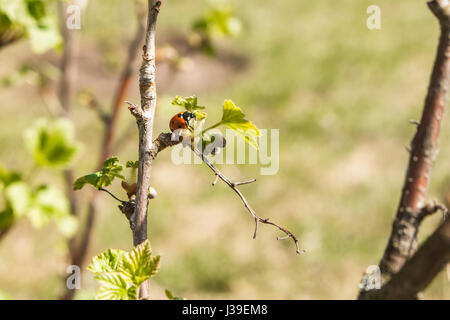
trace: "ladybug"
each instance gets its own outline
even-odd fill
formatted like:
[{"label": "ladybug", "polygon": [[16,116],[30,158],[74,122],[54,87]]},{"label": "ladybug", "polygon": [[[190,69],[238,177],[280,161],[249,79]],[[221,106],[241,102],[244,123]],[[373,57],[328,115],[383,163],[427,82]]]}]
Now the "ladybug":
[{"label": "ladybug", "polygon": [[194,113],[187,111],[183,111],[185,112],[180,112],[173,116],[169,124],[170,129],[172,132],[178,129],[189,129],[193,130],[189,123],[190,119],[195,119],[196,117]]}]

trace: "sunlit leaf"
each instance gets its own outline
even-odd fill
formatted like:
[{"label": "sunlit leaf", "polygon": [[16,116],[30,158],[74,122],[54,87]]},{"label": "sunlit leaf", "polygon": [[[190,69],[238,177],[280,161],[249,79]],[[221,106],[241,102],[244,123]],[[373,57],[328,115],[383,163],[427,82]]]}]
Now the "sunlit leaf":
[{"label": "sunlit leaf", "polygon": [[137,299],[137,289],[142,283],[159,271],[160,256],[152,257],[152,252],[148,239],[146,241],[132,249],[131,253],[120,250],[109,249],[92,259],[88,269],[95,274],[95,279],[99,280],[100,286],[96,295],[96,299]]},{"label": "sunlit leaf", "polygon": [[146,280],[158,272],[160,263],[160,256],[152,257],[152,252],[149,241],[147,240],[134,248],[131,252],[124,255],[122,261],[120,268],[121,272],[129,277],[133,283],[139,286],[141,284]]},{"label": "sunlit leaf", "polygon": [[[47,6],[55,5],[56,2],[51,3],[50,1],[36,0],[0,0],[0,20],[2,28],[7,28],[26,36],[30,39],[32,49],[37,53],[43,53],[49,49],[59,47],[62,43],[62,38],[59,31],[58,16],[54,10],[49,10]],[[6,30],[0,29],[0,33]]]},{"label": "sunlit leaf", "polygon": [[125,277],[121,274],[116,272],[117,273],[102,273],[95,277],[100,281],[101,285],[98,290],[96,294],[95,298],[99,300],[136,300],[137,298],[136,293],[138,291],[134,288],[130,290],[129,285]]},{"label": "sunlit leaf", "polygon": [[15,216],[20,216],[25,214],[29,209],[32,203],[32,193],[28,185],[24,182],[16,182],[9,185],[4,191],[5,197]]},{"label": "sunlit leaf", "polygon": [[78,190],[84,187],[84,185],[89,184],[93,186],[98,189],[99,188],[109,186],[116,177],[125,181],[125,177],[121,173],[123,170],[123,166],[119,163],[119,159],[116,157],[110,157],[104,162],[102,170],[98,172],[83,176],[79,178],[75,181],[73,186],[74,190]]},{"label": "sunlit leaf", "polygon": [[203,16],[194,22],[193,27],[195,31],[204,33],[211,37],[219,37],[228,36],[233,37],[237,36],[241,33],[242,25],[240,20],[235,16],[234,16],[232,8],[226,6],[213,8],[208,9]]},{"label": "sunlit leaf", "polygon": [[131,168],[136,169],[139,167],[139,161],[127,161],[126,166],[127,168]]},{"label": "sunlit leaf", "polygon": [[50,121],[45,119],[38,119],[24,134],[25,141],[25,145],[33,157],[36,164],[40,166],[57,167],[67,167],[73,159],[80,147],[79,143],[74,140],[74,129],[73,124],[68,120],[63,118],[54,121]]},{"label": "sunlit leaf", "polygon": [[43,227],[51,220],[59,221],[62,219],[66,219],[69,215],[69,204],[64,194],[59,189],[43,185],[33,191],[30,208],[27,210],[26,215],[32,223],[34,227],[39,228]]},{"label": "sunlit leaf", "polygon": [[176,96],[174,100],[172,101],[172,105],[174,105],[182,107],[188,111],[192,112],[196,110],[201,110],[206,108],[203,106],[199,106],[198,103],[197,97],[195,96],[184,97]]},{"label": "sunlit leaf", "polygon": [[249,120],[245,119],[245,115],[239,107],[234,104],[231,100],[224,100],[223,113],[221,123],[225,125],[229,128],[233,130],[239,135],[245,139],[245,141],[258,150],[258,143],[256,138],[260,136],[260,132],[256,126]]},{"label": "sunlit leaf", "polygon": [[121,260],[123,256],[126,252],[122,250],[116,249],[107,249],[106,251],[92,258],[91,262],[88,267],[88,271],[89,270],[96,274],[106,273],[111,272],[115,272],[118,270]]}]

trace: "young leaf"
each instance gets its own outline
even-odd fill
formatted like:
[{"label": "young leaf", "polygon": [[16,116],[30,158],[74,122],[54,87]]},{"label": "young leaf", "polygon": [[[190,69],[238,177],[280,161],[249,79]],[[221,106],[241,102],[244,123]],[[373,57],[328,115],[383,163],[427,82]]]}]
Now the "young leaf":
[{"label": "young leaf", "polygon": [[100,281],[101,285],[98,290],[96,294],[95,298],[99,300],[136,300],[137,298],[136,294],[137,290],[136,286],[132,285],[130,288],[125,277],[121,274],[116,272],[117,273],[102,273],[96,276],[96,279]]},{"label": "young leaf", "polygon": [[200,111],[196,110],[192,112],[194,113],[196,117],[195,119],[198,121],[200,121],[206,118],[207,117],[207,113]]},{"label": "young leaf", "polygon": [[88,175],[83,176],[79,178],[74,182],[74,186],[73,189],[76,190],[82,189],[86,184],[90,184],[97,188],[97,184],[99,180],[100,174],[100,172],[96,172]]},{"label": "young leaf", "polygon": [[88,270],[98,275],[98,274],[105,273],[114,272],[118,271],[119,265],[123,256],[126,252],[122,250],[116,249],[107,249],[106,251],[92,258],[91,262],[88,267]]},{"label": "young leaf", "polygon": [[55,167],[67,167],[73,159],[75,155],[80,148],[80,144],[74,141],[74,128],[72,123],[66,119],[59,119],[53,122],[51,122],[45,119],[38,119],[32,127],[25,131],[24,137],[25,139],[25,145],[32,156],[36,164],[40,166]]},{"label": "young leaf", "polygon": [[139,161],[127,161],[126,166],[127,168],[131,168],[136,169],[139,167]]},{"label": "young leaf", "polygon": [[152,257],[152,252],[148,239],[145,242],[136,247],[129,253],[121,250],[109,249],[92,259],[88,269],[95,274],[95,279],[99,280],[101,285],[96,294],[96,299],[128,299],[137,300],[137,288],[146,280],[153,275],[159,270],[160,256]]},{"label": "young leaf", "polygon": [[138,286],[146,280],[158,272],[160,263],[160,256],[152,257],[152,252],[149,241],[147,240],[134,248],[130,253],[126,253],[123,257],[121,265],[119,269],[122,273],[129,277],[134,284]]},{"label": "young leaf", "polygon": [[205,107],[203,106],[198,106],[198,104],[197,97],[195,96],[184,97],[176,96],[174,100],[172,101],[172,105],[174,105],[182,107],[188,111],[193,112],[193,111],[205,109]]},{"label": "young leaf", "polygon": [[238,106],[237,106],[230,100],[224,100],[223,113],[221,123],[225,125],[229,128],[233,130],[238,134],[245,139],[245,141],[258,150],[258,143],[256,137],[260,137],[260,133],[258,129],[253,123],[246,119],[245,120],[245,115]]},{"label": "young leaf", "polygon": [[2,185],[5,187],[15,182],[17,182],[21,180],[21,176],[19,173],[15,172],[9,171],[6,169],[0,164],[0,185]]},{"label": "young leaf", "polygon": [[69,204],[64,194],[58,189],[46,185],[42,185],[32,192],[30,206],[26,212],[26,215],[35,228],[39,228],[43,227],[52,219],[58,222],[65,219],[70,215],[69,210]]},{"label": "young leaf", "polygon": [[98,189],[99,188],[109,186],[115,178],[119,178],[125,181],[125,177],[121,173],[124,167],[119,163],[119,159],[114,156],[109,158],[104,162],[102,170],[98,172],[83,176],[77,179],[74,183],[73,189],[78,190],[84,187],[84,185],[89,184],[93,186]]},{"label": "young leaf", "polygon": [[208,10],[203,17],[195,21],[193,25],[193,29],[199,32],[204,33],[211,37],[220,37],[227,36],[234,37],[239,35],[241,31],[242,27],[241,22],[237,17],[233,16],[233,10],[229,7],[216,7]]},{"label": "young leaf", "polygon": [[42,53],[49,49],[59,47],[62,42],[62,37],[60,36],[57,16],[54,10],[47,10],[46,6],[50,5],[49,1],[37,0],[0,0],[0,15],[8,18],[8,29],[18,30],[21,35],[25,35],[30,39],[32,48],[37,53]]},{"label": "young leaf", "polygon": [[15,182],[6,187],[4,192],[6,200],[14,215],[14,216],[18,217],[25,214],[29,208],[31,204],[32,198],[32,194],[30,189],[26,183],[22,182]]},{"label": "young leaf", "polygon": [[166,289],[165,292],[166,297],[170,300],[185,300],[184,298],[180,297],[173,296],[172,292],[170,290]]}]

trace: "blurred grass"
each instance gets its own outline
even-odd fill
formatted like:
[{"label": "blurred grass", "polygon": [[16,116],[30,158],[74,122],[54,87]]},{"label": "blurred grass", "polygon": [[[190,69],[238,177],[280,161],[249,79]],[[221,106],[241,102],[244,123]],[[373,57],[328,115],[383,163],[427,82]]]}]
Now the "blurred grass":
[{"label": "blurred grass", "polygon": [[[163,254],[161,270],[151,283],[151,298],[164,298],[164,289],[169,288],[175,295],[189,298],[314,299],[352,299],[357,295],[359,279],[367,266],[378,263],[386,244],[400,193],[407,161],[405,148],[415,132],[408,120],[420,118],[437,43],[438,25],[423,1],[400,0],[394,1],[380,0],[382,30],[371,31],[366,28],[366,9],[373,1],[299,1],[233,0],[233,4],[244,25],[244,32],[241,38],[219,42],[220,49],[248,58],[249,66],[222,79],[220,85],[206,91],[199,87],[194,93],[180,88],[161,88],[157,116],[156,132],[167,130],[167,122],[174,109],[168,103],[175,94],[199,94],[200,104],[217,107],[217,118],[223,98],[233,99],[259,128],[280,128],[280,170],[276,176],[259,176],[259,168],[251,165],[221,166],[231,178],[256,177],[258,182],[242,189],[259,214],[290,227],[299,237],[301,246],[308,254],[297,256],[290,241],[276,242],[276,231],[261,225],[257,239],[252,241],[253,221],[233,193],[220,183],[211,189],[212,174],[202,166],[172,165],[169,150],[159,155],[153,170],[152,184],[158,191],[158,198],[150,204],[149,235],[155,253]],[[51,226],[43,231],[35,231],[23,220],[0,244],[0,290],[13,298],[55,299],[62,290],[61,278],[65,271],[64,245]],[[90,1],[83,25],[82,85],[94,88],[103,104],[109,106],[116,83],[117,71],[126,53],[124,46],[133,33],[132,5],[127,1]],[[22,147],[21,133],[37,116],[46,115],[46,109],[31,86],[1,90],[0,161],[15,169],[28,168],[31,160]],[[132,243],[129,227],[110,198],[105,195],[97,221],[96,232],[88,257],[110,247],[129,249]],[[208,1],[190,1],[172,0],[165,4],[158,21],[159,44],[174,34],[187,34],[190,22],[203,12]],[[96,163],[101,141],[101,126],[94,113],[76,105],[78,137],[88,146],[75,167],[76,174],[90,172]],[[443,122],[440,154],[435,165],[428,198],[439,198],[449,184],[450,133],[448,112]],[[22,43],[0,52],[0,76],[7,74],[29,58],[28,46]],[[426,299],[450,299],[450,289],[447,275],[444,271],[423,294]],[[79,298],[92,298],[97,286],[90,275],[85,271]],[[118,148],[118,156],[124,161],[136,158],[135,139]],[[436,216],[429,219],[421,230],[420,239],[425,239],[440,219]],[[41,172],[37,178],[61,184],[61,178],[49,172]],[[124,111],[119,128],[124,129],[134,122]],[[199,67],[206,83],[215,79],[215,74]],[[138,92],[135,84],[129,100],[138,102]]]}]

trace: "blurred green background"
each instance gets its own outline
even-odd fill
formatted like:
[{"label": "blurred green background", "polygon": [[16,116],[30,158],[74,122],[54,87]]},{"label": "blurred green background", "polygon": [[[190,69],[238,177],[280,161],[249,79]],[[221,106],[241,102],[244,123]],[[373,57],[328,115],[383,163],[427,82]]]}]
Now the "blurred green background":
[{"label": "blurred green background", "polygon": [[[280,169],[275,176],[261,176],[256,165],[223,165],[219,168],[232,179],[257,178],[257,183],[241,188],[258,214],[288,227],[297,235],[306,254],[297,256],[291,241],[276,241],[277,230],[260,224],[258,238],[252,239],[254,222],[232,190],[220,183],[212,188],[213,175],[205,166],[175,165],[170,161],[170,150],[160,154],[154,163],[151,184],[158,192],[158,197],[149,204],[149,236],[154,252],[162,255],[161,271],[150,282],[150,298],[163,300],[166,287],[176,295],[192,299],[353,299],[357,296],[359,282],[365,269],[379,262],[390,233],[392,220],[399,199],[408,157],[405,149],[416,129],[408,120],[420,118],[438,39],[439,26],[424,1],[398,0],[359,1],[341,0],[298,1],[232,0],[232,4],[243,25],[241,37],[216,41],[217,57],[211,58],[197,52],[188,57],[192,63],[187,70],[175,72],[162,62],[158,67],[158,104],[155,133],[168,130],[168,120],[178,110],[169,104],[174,95],[198,95],[200,105],[208,105],[212,120],[220,118],[223,99],[232,99],[259,128],[280,128]],[[67,266],[66,245],[53,224],[36,231],[27,220],[21,220],[0,243],[0,290],[10,298],[56,299],[63,291],[63,278]],[[119,72],[136,25],[132,1],[122,0],[90,1],[82,21],[78,89],[89,88],[109,110]],[[0,90],[0,160],[8,168],[27,171],[31,163],[29,154],[23,148],[22,133],[37,117],[49,115],[34,86],[26,84]],[[157,45],[181,46],[179,39],[188,35],[192,21],[204,12],[211,1],[166,0],[158,19]],[[105,194],[101,196],[101,205],[88,258],[110,247],[130,250],[132,241],[128,223],[117,209],[115,202]],[[74,164],[76,176],[92,172],[97,163],[102,139],[102,125],[93,111],[74,103],[73,110],[78,139],[86,146]],[[441,199],[450,182],[450,117],[446,112],[442,128],[440,153],[434,167],[428,198]],[[59,53],[32,54],[28,42],[22,41],[0,51],[0,78],[18,69],[25,61],[58,62]],[[450,299],[449,274],[444,270],[424,293],[426,299]],[[137,158],[137,129],[120,145],[114,153],[124,161]],[[75,297],[80,299],[93,299],[97,285],[90,273],[83,269],[82,288]],[[373,3],[381,7],[381,30],[368,30],[366,8]],[[426,220],[420,232],[420,240],[425,239],[441,219],[437,215]],[[61,174],[50,171],[38,172],[39,179],[64,186]],[[124,107],[120,118],[119,137],[135,122]],[[139,95],[136,78],[128,100],[138,102]],[[116,184],[112,191],[125,197]],[[87,198],[89,189],[79,192]]]}]

